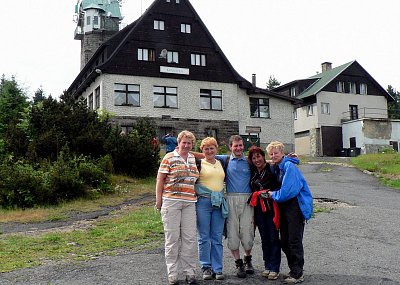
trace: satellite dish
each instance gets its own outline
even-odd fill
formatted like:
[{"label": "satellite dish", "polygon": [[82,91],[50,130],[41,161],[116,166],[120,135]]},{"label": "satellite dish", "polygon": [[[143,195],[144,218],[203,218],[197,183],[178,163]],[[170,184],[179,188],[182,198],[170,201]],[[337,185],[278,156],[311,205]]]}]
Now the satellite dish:
[{"label": "satellite dish", "polygon": [[168,50],[167,52],[167,49],[163,49],[160,54],[159,57],[160,58],[166,58]]}]

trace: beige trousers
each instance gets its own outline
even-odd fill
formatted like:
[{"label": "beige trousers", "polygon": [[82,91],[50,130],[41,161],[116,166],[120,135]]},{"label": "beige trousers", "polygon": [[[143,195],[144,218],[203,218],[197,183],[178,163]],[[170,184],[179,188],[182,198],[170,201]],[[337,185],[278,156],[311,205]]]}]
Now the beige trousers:
[{"label": "beige trousers", "polygon": [[184,275],[195,275],[195,270],[197,263],[197,239],[196,212],[195,203],[183,201],[165,200],[164,199],[161,210],[161,214],[164,227],[165,243],[165,257],[168,275],[167,277],[178,278],[180,267]]},{"label": "beige trousers", "polygon": [[227,245],[230,250],[238,250],[241,243],[245,250],[251,250],[253,246],[254,238],[255,234],[254,219],[254,208],[249,205],[247,201],[249,194],[245,194],[227,193],[227,200],[229,212],[227,220],[227,235],[228,241]]}]

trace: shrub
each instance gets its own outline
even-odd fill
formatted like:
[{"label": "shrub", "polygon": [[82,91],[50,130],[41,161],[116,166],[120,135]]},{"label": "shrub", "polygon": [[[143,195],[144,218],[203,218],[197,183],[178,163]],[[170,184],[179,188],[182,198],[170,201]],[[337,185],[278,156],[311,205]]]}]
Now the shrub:
[{"label": "shrub", "polygon": [[46,173],[41,170],[36,170],[31,165],[21,162],[11,165],[3,164],[1,167],[0,177],[1,181],[0,186],[0,203],[3,207],[8,208],[15,207],[26,208],[49,203],[51,198],[50,187],[46,178]]}]

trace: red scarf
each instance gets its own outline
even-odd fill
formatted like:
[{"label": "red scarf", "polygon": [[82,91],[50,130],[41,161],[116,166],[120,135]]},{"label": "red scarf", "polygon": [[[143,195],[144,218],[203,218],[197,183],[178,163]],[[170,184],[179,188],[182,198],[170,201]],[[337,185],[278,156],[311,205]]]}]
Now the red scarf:
[{"label": "red scarf", "polygon": [[[250,200],[249,205],[253,207],[257,207],[258,201],[260,201],[262,212],[266,212],[266,207],[264,199],[261,196],[261,194],[266,193],[270,190],[260,190],[252,193]],[[280,214],[279,207],[276,201],[272,200],[273,204],[274,214],[273,221],[277,230],[279,230],[280,222]],[[267,203],[267,204],[269,208],[269,203]]]}]

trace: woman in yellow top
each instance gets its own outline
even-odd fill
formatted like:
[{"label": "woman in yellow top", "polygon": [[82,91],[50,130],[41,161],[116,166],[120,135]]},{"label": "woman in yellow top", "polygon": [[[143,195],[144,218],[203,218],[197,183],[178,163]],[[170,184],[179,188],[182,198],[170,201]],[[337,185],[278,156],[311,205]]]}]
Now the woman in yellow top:
[{"label": "woman in yellow top", "polygon": [[187,284],[196,284],[195,274],[196,262],[194,258],[197,248],[196,239],[197,235],[196,228],[196,208],[195,204],[197,197],[194,189],[194,185],[199,175],[196,165],[194,156],[189,152],[192,148],[195,141],[194,135],[188,131],[182,131],[178,136],[178,149],[166,154],[161,163],[158,171],[156,187],[156,208],[161,211],[161,215],[164,227],[165,243],[165,257],[167,268],[169,285],[179,284],[178,274],[179,276],[178,265],[181,264],[182,270],[186,277]]},{"label": "woman in yellow top", "polygon": [[225,220],[227,216],[227,207],[224,195],[224,184],[225,174],[223,165],[216,157],[218,145],[216,140],[210,136],[202,140],[200,148],[205,157],[197,162],[200,175],[195,188],[198,196],[198,200],[196,204],[197,216],[198,246],[200,263],[203,271],[203,280],[209,280],[214,277],[217,280],[223,280],[224,276],[222,272],[223,266],[223,251],[222,236],[224,228]]}]

